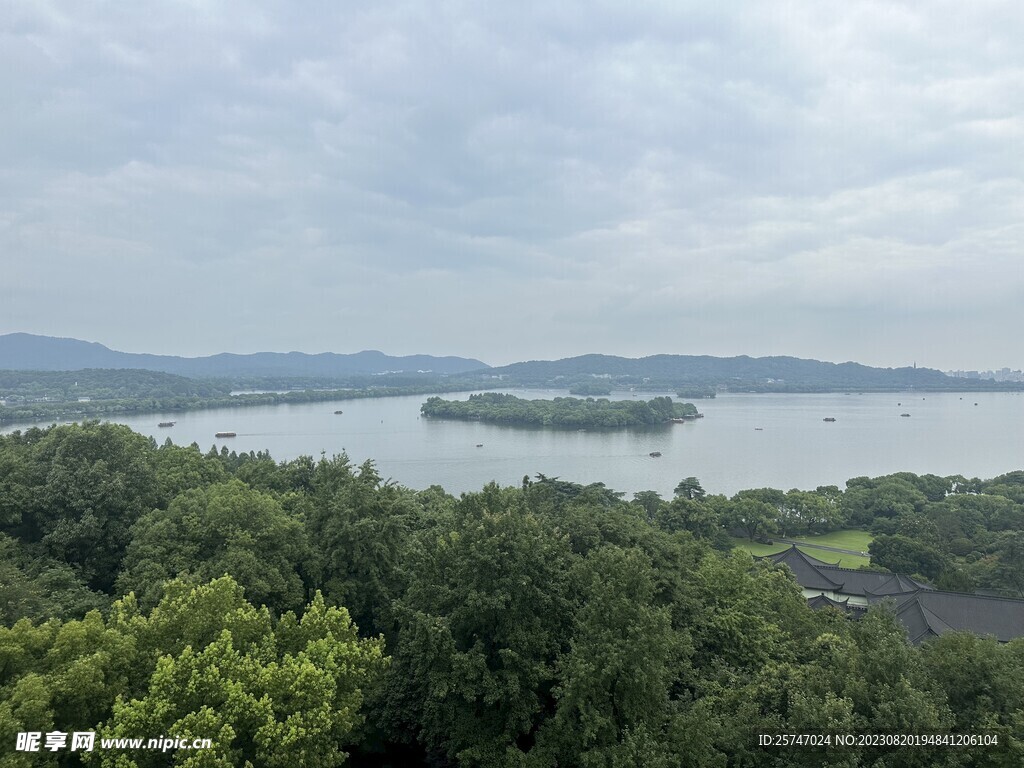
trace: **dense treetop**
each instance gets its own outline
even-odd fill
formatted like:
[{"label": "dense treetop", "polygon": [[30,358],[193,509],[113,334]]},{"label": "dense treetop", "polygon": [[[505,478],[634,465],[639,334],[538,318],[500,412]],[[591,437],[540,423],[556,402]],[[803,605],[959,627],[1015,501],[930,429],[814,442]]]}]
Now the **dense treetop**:
[{"label": "dense treetop", "polygon": [[583,428],[612,428],[664,424],[675,418],[695,418],[698,410],[690,403],[673,403],[670,397],[657,397],[647,402],[636,400],[611,401],[606,399],[560,397],[549,400],[528,400],[511,395],[490,392],[471,395],[467,401],[451,401],[436,397],[429,398],[421,407],[421,412],[429,417],[464,420],[475,420],[508,425]]},{"label": "dense treetop", "polygon": [[[749,490],[730,498],[707,495],[695,477],[682,478],[671,500],[648,490],[630,500],[599,483],[584,485],[545,476],[453,497],[437,486],[418,492],[382,480],[370,462],[354,467],[344,455],[277,463],[269,456],[157,444],[118,425],[87,423],[0,435],[0,741],[5,766],[78,766],[71,752],[14,753],[17,732],[96,730],[100,736],[172,735],[212,738],[208,753],[93,752],[89,766],[334,766],[344,764],[451,766],[736,766],[778,768],[789,766],[1015,766],[1024,764],[1024,639],[1006,644],[954,632],[914,648],[884,605],[855,622],[834,611],[811,612],[790,574],[730,548],[729,531],[815,531],[853,524],[870,526],[889,547],[876,557],[920,572],[934,555],[907,547],[908,540],[934,549],[938,578],[960,571],[1010,587],[1020,568],[1017,540],[1024,530],[1024,472],[987,480],[901,474],[808,491]],[[989,733],[1000,745],[974,748],[760,748],[755,736],[764,733]]]}]

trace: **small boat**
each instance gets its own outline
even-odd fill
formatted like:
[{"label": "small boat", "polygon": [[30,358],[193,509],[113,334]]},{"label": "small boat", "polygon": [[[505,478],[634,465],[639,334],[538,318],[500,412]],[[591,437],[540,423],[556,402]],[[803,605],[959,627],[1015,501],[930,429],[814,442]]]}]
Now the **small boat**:
[{"label": "small boat", "polygon": [[340,415],[343,414],[343,411],[341,410],[338,410],[334,411],[335,416],[336,415]]},{"label": "small boat", "polygon": [[476,444],[476,446],[474,447],[481,448],[483,447],[483,444]]},{"label": "small boat", "polygon": [[215,438],[231,438],[236,437],[236,432],[225,431],[227,432],[219,432],[215,433]]},{"label": "small boat", "polygon": [[168,421],[164,422],[160,422],[157,427],[166,428],[175,426],[176,422],[174,421]]},{"label": "small boat", "polygon": [[652,452],[648,455],[651,457],[657,458],[662,456],[661,452],[655,451],[656,452]]},{"label": "small boat", "polygon": [[763,428],[757,427],[758,428],[754,428],[754,431],[763,431]]},{"label": "small boat", "polygon": [[908,417],[908,418],[912,415],[908,413],[901,413],[900,416],[903,417]]},{"label": "small boat", "polygon": [[831,417],[826,417],[822,419],[825,422],[835,422],[837,418]]}]

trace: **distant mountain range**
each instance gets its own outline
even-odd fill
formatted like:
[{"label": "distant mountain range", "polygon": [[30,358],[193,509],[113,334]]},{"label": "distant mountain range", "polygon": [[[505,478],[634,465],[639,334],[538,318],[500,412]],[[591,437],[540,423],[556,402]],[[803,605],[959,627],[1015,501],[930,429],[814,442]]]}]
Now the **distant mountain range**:
[{"label": "distant mountain range", "polygon": [[0,335],[0,370],[70,371],[88,369],[142,369],[195,378],[348,379],[397,372],[407,375],[428,371],[459,387],[472,386],[490,387],[500,380],[502,386],[567,388],[591,381],[613,386],[663,390],[709,387],[731,391],[792,392],[890,390],[907,389],[965,391],[1024,389],[1024,385],[954,378],[934,369],[912,367],[876,368],[852,362],[836,363],[782,356],[754,358],[749,356],[725,357],[678,355],[655,355],[638,359],[592,354],[552,361],[529,361],[493,368],[476,359],[422,355],[392,357],[375,350],[352,354],[260,353],[243,355],[227,353],[195,358],[118,352],[97,343],[19,333]]},{"label": "distant mountain range", "polygon": [[378,351],[364,351],[352,354],[321,353],[309,354],[299,352],[240,354],[225,353],[196,358],[119,352],[98,343],[20,333],[0,335],[0,370],[23,370],[140,369],[170,373],[190,377],[343,377],[401,371],[406,372],[429,371],[435,374],[455,374],[486,369],[487,365],[479,360],[448,356],[417,355],[397,357],[386,355]]},{"label": "distant mountain range", "polygon": [[562,382],[574,382],[604,378],[613,383],[644,384],[651,388],[693,385],[710,385],[734,390],[747,389],[770,391],[833,389],[897,389],[909,387],[931,389],[963,388],[963,380],[953,379],[934,369],[910,367],[900,368],[876,368],[851,362],[839,364],[791,357],[769,357],[755,358],[744,356],[723,358],[710,356],[658,355],[636,359],[594,354],[553,361],[529,361],[490,369],[486,374],[524,385],[557,385]]}]

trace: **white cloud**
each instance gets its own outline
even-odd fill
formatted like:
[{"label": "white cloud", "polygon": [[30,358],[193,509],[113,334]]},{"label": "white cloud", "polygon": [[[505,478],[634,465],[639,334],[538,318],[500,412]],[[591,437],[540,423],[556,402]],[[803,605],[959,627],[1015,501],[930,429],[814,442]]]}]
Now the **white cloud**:
[{"label": "white cloud", "polygon": [[[22,4],[0,22],[0,81],[9,109],[0,126],[0,248],[5,260],[3,331],[24,330],[94,338],[121,348],[188,353],[271,348],[338,349],[337,323],[347,326],[345,347],[469,354],[493,362],[595,351],[645,355],[657,351],[805,355],[901,363],[908,344],[935,352],[934,366],[1021,365],[1020,320],[1024,139],[1024,14],[1009,3],[792,2],[723,6],[700,3],[481,5],[455,2],[435,4],[138,3],[114,13],[106,4]],[[195,334],[195,315],[210,308],[229,319]],[[950,328],[975,328],[975,344],[950,348]],[[41,285],[62,300],[40,310]],[[128,325],[118,318],[145,305],[150,309]]]}]

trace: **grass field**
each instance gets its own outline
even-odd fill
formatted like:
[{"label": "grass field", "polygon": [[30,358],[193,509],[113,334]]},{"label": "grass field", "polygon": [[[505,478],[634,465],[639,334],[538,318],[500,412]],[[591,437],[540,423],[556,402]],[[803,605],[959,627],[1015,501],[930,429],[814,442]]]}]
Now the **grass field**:
[{"label": "grass field", "polygon": [[[793,537],[794,541],[799,541],[798,549],[815,558],[830,563],[838,562],[839,567],[855,569],[870,564],[870,558],[862,556],[845,554],[817,548],[815,544],[859,551],[867,551],[872,537],[869,532],[858,530],[844,530],[818,536]],[[740,538],[734,538],[733,542],[736,547],[750,552],[754,555],[761,556],[776,553],[788,548],[788,544],[780,542],[770,545],[761,544]]]},{"label": "grass field", "polygon": [[809,544],[816,544],[866,552],[873,538],[872,534],[866,531],[852,529],[831,532],[827,534],[816,536],[793,536],[788,538]]}]

